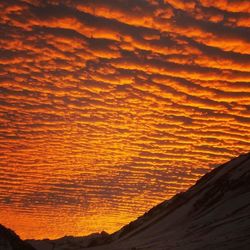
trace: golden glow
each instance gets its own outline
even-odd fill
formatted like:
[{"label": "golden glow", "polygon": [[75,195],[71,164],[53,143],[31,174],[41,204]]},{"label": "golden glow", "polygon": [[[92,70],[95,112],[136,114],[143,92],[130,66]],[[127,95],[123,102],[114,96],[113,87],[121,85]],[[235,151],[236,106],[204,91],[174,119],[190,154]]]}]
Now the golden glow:
[{"label": "golden glow", "polygon": [[134,219],[158,203],[189,187],[203,174],[216,165],[250,149],[250,85],[249,24],[250,1],[244,1],[240,4],[227,0],[189,0],[104,1],[100,0],[70,1],[50,1],[23,0],[0,3],[0,17],[1,31],[0,46],[0,193],[1,223],[13,229],[23,238],[55,238],[67,235],[83,235],[104,230],[112,232]]}]

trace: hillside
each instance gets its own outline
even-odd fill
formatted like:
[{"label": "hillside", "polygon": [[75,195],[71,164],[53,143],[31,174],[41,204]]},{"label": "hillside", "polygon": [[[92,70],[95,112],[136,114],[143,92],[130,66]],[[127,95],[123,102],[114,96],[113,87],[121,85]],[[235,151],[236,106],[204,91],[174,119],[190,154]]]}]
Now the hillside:
[{"label": "hillside", "polygon": [[36,250],[31,245],[26,242],[22,241],[17,234],[13,231],[7,228],[0,224],[0,250]]},{"label": "hillside", "polygon": [[225,164],[220,166],[204,176],[193,186],[186,192],[177,195],[170,200],[161,204],[153,209],[137,220],[124,227],[113,235],[114,240],[111,245],[104,247],[97,247],[92,249],[155,249],[159,250],[168,249],[180,250],[211,249],[249,249],[250,243],[250,154],[246,154],[238,157]]}]

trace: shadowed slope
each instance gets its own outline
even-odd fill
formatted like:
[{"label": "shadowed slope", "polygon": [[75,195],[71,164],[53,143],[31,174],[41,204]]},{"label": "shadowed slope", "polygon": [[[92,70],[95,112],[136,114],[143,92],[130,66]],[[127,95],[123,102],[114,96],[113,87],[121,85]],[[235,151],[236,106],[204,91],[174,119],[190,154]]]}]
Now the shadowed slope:
[{"label": "shadowed slope", "polygon": [[35,248],[34,248],[26,242],[22,241],[19,237],[19,236],[15,234],[15,232],[11,230],[6,228],[0,224],[0,250],[35,250]]},{"label": "shadowed slope", "polygon": [[164,202],[149,211],[148,213],[127,225],[113,235],[114,241],[110,246],[94,248],[97,249],[174,249],[191,249],[248,249],[250,241],[250,154],[246,154],[234,159],[227,163],[220,166],[204,176],[192,187],[187,191],[174,196],[171,200]]}]

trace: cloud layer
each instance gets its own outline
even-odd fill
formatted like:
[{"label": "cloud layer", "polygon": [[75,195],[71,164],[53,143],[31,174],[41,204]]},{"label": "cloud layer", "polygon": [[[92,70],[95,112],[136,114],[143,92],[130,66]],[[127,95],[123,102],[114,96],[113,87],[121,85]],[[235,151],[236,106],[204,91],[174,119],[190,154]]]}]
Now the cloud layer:
[{"label": "cloud layer", "polygon": [[81,235],[102,230],[113,231],[138,216],[152,206],[187,188],[204,173],[214,166],[250,149],[250,6],[249,1],[223,0],[125,0],[83,0],[46,0],[12,0],[0,3],[0,149],[0,195],[1,223],[13,228],[24,238],[60,237],[66,234]]}]

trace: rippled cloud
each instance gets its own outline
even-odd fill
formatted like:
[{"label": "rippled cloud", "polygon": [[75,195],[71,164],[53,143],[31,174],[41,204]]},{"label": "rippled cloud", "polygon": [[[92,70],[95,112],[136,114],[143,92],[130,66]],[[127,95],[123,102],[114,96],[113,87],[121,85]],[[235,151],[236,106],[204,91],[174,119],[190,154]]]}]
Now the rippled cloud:
[{"label": "rippled cloud", "polygon": [[119,1],[104,0],[66,1],[52,0],[13,0],[0,3],[0,149],[0,207],[3,212],[0,222],[14,229],[24,238],[60,237],[67,234],[82,235],[102,230],[113,231],[140,215],[154,205],[189,187],[203,174],[218,164],[250,149],[250,46],[250,6],[249,1],[219,0],[215,1],[205,0],[133,0]]}]

